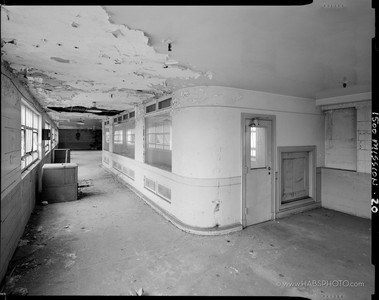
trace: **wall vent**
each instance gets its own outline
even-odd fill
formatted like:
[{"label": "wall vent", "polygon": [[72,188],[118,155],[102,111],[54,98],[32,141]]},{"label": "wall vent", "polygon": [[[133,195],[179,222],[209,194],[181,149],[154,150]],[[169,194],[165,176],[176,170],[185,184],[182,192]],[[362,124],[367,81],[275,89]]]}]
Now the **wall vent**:
[{"label": "wall vent", "polygon": [[160,184],[158,184],[157,193],[162,198],[170,203],[171,203],[171,190],[168,188]]},{"label": "wall vent", "polygon": [[132,179],[133,181],[135,178],[135,172],[132,170],[124,166],[123,165],[122,170],[121,172],[125,175]]},{"label": "wall vent", "polygon": [[128,169],[128,174],[127,174],[130,178],[134,180],[135,178],[135,171],[131,169]]},{"label": "wall vent", "polygon": [[156,185],[155,181],[152,180],[146,177],[144,177],[144,187],[149,190],[155,193],[155,183]]}]

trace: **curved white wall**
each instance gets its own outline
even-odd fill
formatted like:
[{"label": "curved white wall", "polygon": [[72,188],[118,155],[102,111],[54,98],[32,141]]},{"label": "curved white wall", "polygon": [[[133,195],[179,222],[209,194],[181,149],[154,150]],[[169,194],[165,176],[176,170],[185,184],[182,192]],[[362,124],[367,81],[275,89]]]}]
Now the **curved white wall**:
[{"label": "curved white wall", "polygon": [[[136,159],[134,160],[104,151],[104,156],[111,162],[105,165],[116,173],[120,173],[111,167],[113,160],[136,171],[134,181],[121,174],[122,178],[157,205],[186,225],[200,228],[223,227],[242,222],[242,184],[241,113],[274,115],[276,119],[274,130],[276,134],[276,146],[302,146],[315,145],[317,149],[317,166],[323,166],[324,135],[323,130],[323,116],[313,100],[223,87],[194,87],[180,90],[173,93],[172,106],[172,172],[168,172],[143,163],[143,128],[144,122],[142,105],[136,111]],[[143,180],[145,176],[171,189],[171,204],[144,188]]]},{"label": "curved white wall", "polygon": [[181,109],[172,115],[173,133],[172,146],[173,150],[172,157],[173,173],[183,176],[194,178],[223,178],[227,177],[240,176],[241,154],[239,150],[241,141],[240,132],[240,112],[223,107],[190,107]]}]

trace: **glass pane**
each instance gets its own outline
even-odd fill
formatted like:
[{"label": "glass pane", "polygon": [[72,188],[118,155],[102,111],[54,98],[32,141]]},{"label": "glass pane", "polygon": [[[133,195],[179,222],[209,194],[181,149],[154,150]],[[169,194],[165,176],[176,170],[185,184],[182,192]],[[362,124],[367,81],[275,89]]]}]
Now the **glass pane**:
[{"label": "glass pane", "polygon": [[33,161],[37,159],[38,157],[38,152],[33,152],[32,156],[33,160]]},{"label": "glass pane", "polygon": [[251,139],[251,146],[252,148],[256,148],[256,132],[252,132]]},{"label": "glass pane", "polygon": [[151,144],[155,144],[155,134],[150,134],[148,137],[148,143]]},{"label": "glass pane", "polygon": [[34,126],[33,125],[33,121],[32,119],[33,115],[31,110],[27,108],[26,115],[27,119],[26,120],[26,125],[30,127]]},{"label": "glass pane", "polygon": [[168,170],[171,170],[171,151],[171,116],[167,113],[158,115],[146,118],[146,141],[145,162],[156,167]]},{"label": "glass pane", "polygon": [[156,137],[156,144],[163,144],[163,135],[161,134],[157,134]]},{"label": "glass pane", "polygon": [[161,125],[157,125],[156,128],[156,133],[163,133],[163,124],[159,124]]},{"label": "glass pane", "polygon": [[25,125],[25,106],[23,105],[21,105],[21,125]]},{"label": "glass pane", "polygon": [[37,151],[38,149],[38,134],[37,132],[33,132],[33,151]]},{"label": "glass pane", "polygon": [[250,157],[251,164],[251,168],[262,168],[266,167],[266,128],[262,127],[251,127],[251,154],[250,152],[251,158]]},{"label": "glass pane", "polygon": [[[151,126],[153,127],[148,127],[148,130],[147,129],[148,134],[156,133],[155,132],[155,127]],[[148,126],[148,124],[146,125]]]},{"label": "glass pane", "polygon": [[25,151],[27,152],[31,152],[32,150],[32,130],[30,129],[26,129],[26,136]]},{"label": "glass pane", "polygon": [[25,154],[25,130],[22,129],[21,132],[21,156],[24,156]]},{"label": "glass pane", "polygon": [[39,118],[37,114],[34,114],[33,117],[33,128],[38,129],[39,127]]}]

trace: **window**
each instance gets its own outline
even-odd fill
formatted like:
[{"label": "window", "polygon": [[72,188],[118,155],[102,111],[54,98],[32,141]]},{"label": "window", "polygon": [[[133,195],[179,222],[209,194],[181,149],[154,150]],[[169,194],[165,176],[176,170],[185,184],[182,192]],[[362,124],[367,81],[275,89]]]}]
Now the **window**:
[{"label": "window", "polygon": [[161,109],[167,108],[171,106],[171,98],[168,98],[168,99],[160,101],[159,103],[158,101],[158,107],[159,111]]},{"label": "window", "polygon": [[325,122],[325,167],[349,170],[356,170],[357,160],[357,143],[356,108],[345,108],[343,109],[332,110],[326,111]]},{"label": "window", "polygon": [[58,129],[56,128],[52,128],[52,148],[54,148],[58,143]]},{"label": "window", "polygon": [[123,142],[123,136],[122,132],[123,134],[122,130],[115,130],[114,133],[114,144],[122,144]]},{"label": "window", "polygon": [[109,125],[104,127],[104,139],[103,137],[104,143],[104,150],[109,151],[109,144],[110,136],[109,129]]},{"label": "window", "polygon": [[156,103],[152,104],[146,107],[146,113],[148,113],[152,112],[156,110],[156,104],[154,104]]},{"label": "window", "polygon": [[[49,152],[50,150],[51,141],[50,140],[46,140],[44,141],[45,145],[45,153]],[[45,122],[45,129],[50,130],[51,128],[50,124],[46,121]],[[51,140],[51,135],[50,138]]]},{"label": "window", "polygon": [[265,138],[266,140],[266,128],[262,127],[250,127],[251,129],[251,140],[250,138],[251,144],[251,168],[261,168],[266,167],[266,146],[265,148],[266,143]]},{"label": "window", "polygon": [[171,171],[171,160],[172,130],[171,117],[169,113],[165,113],[149,117],[146,118],[146,140],[145,144],[146,148],[145,155],[145,161],[146,163],[166,170]]},{"label": "window", "polygon": [[114,125],[114,132],[113,153],[115,153],[127,157],[134,159],[135,157],[135,120],[129,120],[129,121]]},{"label": "window", "polygon": [[51,148],[53,149],[58,143],[58,129],[53,127],[51,129]]},{"label": "window", "polygon": [[39,127],[40,129],[39,120],[39,115],[26,105],[22,103],[21,106],[21,170],[23,171],[35,161],[39,158],[38,150],[39,134]]}]

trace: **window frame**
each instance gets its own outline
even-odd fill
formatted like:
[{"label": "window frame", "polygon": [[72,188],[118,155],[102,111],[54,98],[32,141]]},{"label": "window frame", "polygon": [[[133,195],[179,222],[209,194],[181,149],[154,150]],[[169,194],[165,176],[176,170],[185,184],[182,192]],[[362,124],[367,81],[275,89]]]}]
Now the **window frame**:
[{"label": "window frame", "polygon": [[[153,113],[145,114],[144,123],[144,162],[149,165],[159,168],[163,170],[171,172],[172,170],[172,117],[170,111],[170,107],[169,107]],[[168,157],[170,161],[169,166],[160,160],[156,162],[152,162],[150,157],[154,155],[151,153],[155,151],[160,152],[161,153],[157,155]],[[165,118],[169,118],[170,120],[169,124],[154,124],[155,123],[162,123]],[[157,144],[157,135],[162,136],[162,142]],[[151,123],[158,126],[149,127],[149,121]],[[157,127],[161,127],[159,132],[156,131]],[[149,132],[150,128],[154,128],[153,132]],[[153,119],[157,119],[155,118],[164,119],[157,121]],[[150,138],[154,135],[154,139]]]},{"label": "window frame", "polygon": [[[41,155],[39,147],[41,139],[41,114],[37,111],[31,107],[31,105],[27,103],[27,101],[22,98],[21,101],[21,118],[20,127],[21,133],[20,137],[21,147],[21,172],[25,171],[33,164],[38,160],[39,160]],[[26,114],[29,113],[29,116]]]},{"label": "window frame", "polygon": [[52,127],[50,123],[46,120],[45,119],[44,129],[50,130],[50,138],[49,140],[45,140],[44,142],[44,146],[45,154],[49,153],[51,150],[51,137]]}]

